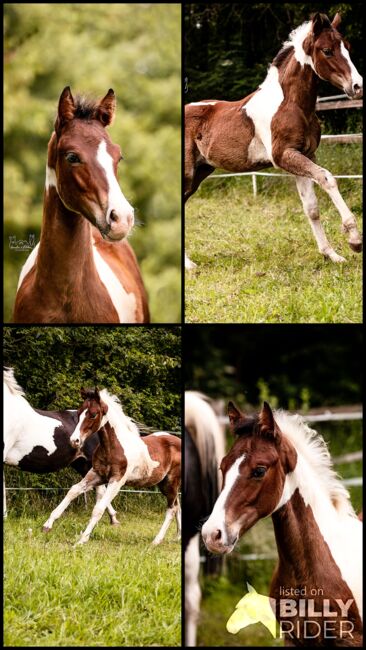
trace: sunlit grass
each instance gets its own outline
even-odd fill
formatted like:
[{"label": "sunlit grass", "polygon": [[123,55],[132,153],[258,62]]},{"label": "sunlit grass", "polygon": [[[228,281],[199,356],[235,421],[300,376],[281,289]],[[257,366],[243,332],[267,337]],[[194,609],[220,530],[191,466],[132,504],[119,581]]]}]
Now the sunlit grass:
[{"label": "sunlit grass", "polygon": [[[207,180],[187,203],[185,217],[186,245],[189,256],[198,265],[194,273],[186,273],[185,292],[185,322],[212,322],[293,323],[362,322],[362,256],[352,252],[341,229],[340,216],[325,193],[317,188],[322,222],[329,240],[337,252],[346,258],[346,264],[337,265],[323,258],[319,253],[307,219],[303,212],[293,179],[258,179],[258,197],[252,195],[251,177],[221,180]],[[326,165],[335,173],[359,173],[361,149],[354,147],[352,169],[345,169],[344,150],[332,146],[322,150],[321,164]],[[340,190],[349,207],[354,213],[361,229],[362,208],[360,180],[339,182]]]}]

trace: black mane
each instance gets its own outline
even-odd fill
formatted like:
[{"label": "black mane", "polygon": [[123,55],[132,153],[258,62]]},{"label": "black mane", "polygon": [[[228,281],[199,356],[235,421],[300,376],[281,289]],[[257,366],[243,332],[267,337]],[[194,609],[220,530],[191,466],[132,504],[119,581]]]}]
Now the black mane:
[{"label": "black mane", "polygon": [[80,119],[90,120],[95,119],[97,109],[99,104],[98,101],[82,95],[76,95],[74,98],[75,111],[74,116],[75,118]]}]

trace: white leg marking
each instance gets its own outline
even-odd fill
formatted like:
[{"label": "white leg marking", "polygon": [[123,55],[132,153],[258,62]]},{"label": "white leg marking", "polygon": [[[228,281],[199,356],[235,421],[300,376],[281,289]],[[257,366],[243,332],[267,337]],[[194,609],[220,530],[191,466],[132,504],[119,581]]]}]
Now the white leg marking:
[{"label": "white leg marking", "polygon": [[187,255],[185,253],[185,268],[188,270],[193,270],[197,265],[189,259]]},{"label": "white leg marking", "polygon": [[161,543],[164,538],[172,520],[173,520],[178,508],[177,506],[173,506],[172,508],[167,508],[165,519],[161,528],[152,543],[153,545],[157,545]]},{"label": "white leg marking", "polygon": [[329,171],[323,168],[320,168],[322,173],[317,175],[315,179],[322,188],[327,192],[341,216],[344,231],[349,233],[349,237],[348,240],[349,244],[357,247],[361,245],[362,241],[357,226],[356,221],[354,216],[346,204],[339,191],[336,180]]},{"label": "white leg marking", "polygon": [[184,564],[185,574],[185,640],[187,647],[196,647],[196,639],[197,625],[200,608],[201,592],[199,584],[200,555],[199,552],[199,533],[191,539],[185,552]]},{"label": "white leg marking", "polygon": [[326,236],[319,217],[319,212],[317,198],[314,189],[314,183],[312,179],[304,177],[297,177],[295,178],[298,191],[303,205],[304,211],[308,218],[320,252],[324,255],[328,257],[334,262],[344,262],[345,258],[337,254],[331,246]]},{"label": "white leg marking", "polygon": [[95,504],[92,514],[91,518],[85,530],[82,534],[79,540],[76,545],[80,545],[86,543],[89,539],[91,533],[94,528],[102,516],[106,508],[115,497],[118,493],[121,487],[126,481],[126,474],[120,481],[116,481],[108,484],[105,492],[101,499]]},{"label": "white leg marking", "polygon": [[[113,525],[117,525],[119,522],[117,518],[117,513],[116,511],[110,503],[107,507],[107,510],[110,517],[111,523]],[[98,503],[105,493],[106,489],[106,485],[101,485],[96,487],[96,500]]]},{"label": "white leg marking", "polygon": [[90,490],[95,486],[95,483],[98,478],[97,474],[91,469],[86,476],[78,483],[72,486],[65,497],[62,501],[52,512],[48,520],[44,523],[43,530],[46,532],[51,529],[55,521],[59,518],[69,505],[75,498],[81,494]]}]

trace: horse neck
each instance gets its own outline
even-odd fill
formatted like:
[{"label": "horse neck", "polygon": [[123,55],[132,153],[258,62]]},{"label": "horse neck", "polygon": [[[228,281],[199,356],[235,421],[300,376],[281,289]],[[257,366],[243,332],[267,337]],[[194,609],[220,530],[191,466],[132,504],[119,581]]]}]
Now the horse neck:
[{"label": "horse neck", "polygon": [[114,431],[113,427],[112,427],[108,421],[107,421],[105,425],[98,431],[100,444],[102,447],[107,457],[110,457],[111,451],[111,437]]},{"label": "horse neck", "polygon": [[[93,255],[90,223],[79,214],[72,212],[65,207],[60,199],[54,186],[45,189],[44,197],[43,218],[41,236],[37,261],[37,280],[43,284],[45,291],[52,282],[52,287],[58,289],[62,293],[66,290],[83,286],[83,280],[93,271]],[[48,272],[52,268],[52,275]]]},{"label": "horse neck", "polygon": [[292,102],[301,107],[306,116],[312,115],[315,111],[319,79],[309,64],[301,65],[295,58],[293,53],[287,62],[286,60],[283,65],[279,67],[279,82],[283,91],[285,101]]}]

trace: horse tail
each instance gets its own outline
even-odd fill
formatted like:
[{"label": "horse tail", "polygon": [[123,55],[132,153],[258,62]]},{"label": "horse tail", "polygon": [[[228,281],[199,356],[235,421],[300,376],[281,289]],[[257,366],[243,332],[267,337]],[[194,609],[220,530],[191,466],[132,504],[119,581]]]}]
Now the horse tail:
[{"label": "horse tail", "polygon": [[[197,449],[200,461],[203,479],[210,479],[217,486],[212,495],[213,501],[210,505],[212,508],[221,488],[221,476],[219,472],[219,465],[225,453],[225,439],[224,432],[212,407],[208,397],[200,393],[193,391],[185,391],[185,426],[188,430]],[[216,480],[212,474],[216,474]]]}]

